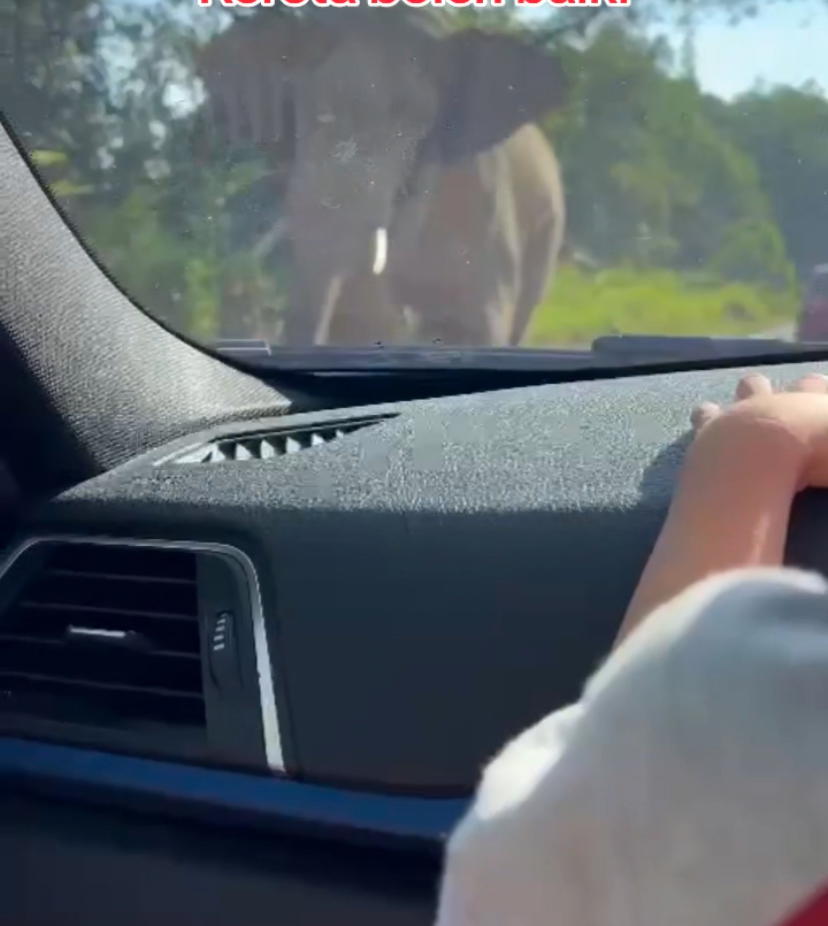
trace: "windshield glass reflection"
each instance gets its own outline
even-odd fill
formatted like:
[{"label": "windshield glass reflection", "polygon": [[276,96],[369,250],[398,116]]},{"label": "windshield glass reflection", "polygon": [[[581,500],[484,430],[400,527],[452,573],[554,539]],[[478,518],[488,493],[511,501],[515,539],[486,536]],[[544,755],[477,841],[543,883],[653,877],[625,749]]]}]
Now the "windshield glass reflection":
[{"label": "windshield glass reflection", "polygon": [[818,341],[828,338],[828,279],[824,229],[828,226],[828,61],[823,52],[828,6],[817,0],[780,0],[752,11],[749,3],[639,0],[628,8],[565,9],[551,3],[508,2],[498,7],[381,5],[345,9],[308,4],[246,9],[182,0],[0,0],[0,85],[9,122],[86,243],[137,302],[182,333],[208,344],[251,341],[297,348],[395,346],[585,350],[605,335],[624,334]]}]

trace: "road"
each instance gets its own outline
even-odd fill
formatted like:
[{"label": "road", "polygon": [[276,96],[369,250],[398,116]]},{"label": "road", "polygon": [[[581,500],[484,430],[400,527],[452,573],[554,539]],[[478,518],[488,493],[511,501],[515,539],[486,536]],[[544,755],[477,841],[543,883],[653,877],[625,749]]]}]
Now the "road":
[{"label": "road", "polygon": [[764,331],[750,336],[753,338],[779,339],[789,341],[795,340],[795,326],[793,322],[788,324]]}]

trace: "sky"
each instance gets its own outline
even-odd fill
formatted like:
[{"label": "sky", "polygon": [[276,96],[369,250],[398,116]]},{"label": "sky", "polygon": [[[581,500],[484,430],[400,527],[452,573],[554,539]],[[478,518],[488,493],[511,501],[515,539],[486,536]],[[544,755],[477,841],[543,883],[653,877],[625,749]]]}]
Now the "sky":
[{"label": "sky", "polygon": [[[813,80],[828,94],[828,5],[822,0],[789,0],[783,3],[757,3],[759,10],[756,15],[733,26],[724,14],[698,14],[696,20],[696,76],[704,90],[728,99],[753,88],[760,80],[770,85],[778,83],[797,86]],[[680,46],[684,34],[675,26],[662,22],[649,31],[666,35],[677,50]],[[619,10],[614,16],[621,18],[626,14]]]},{"label": "sky", "polygon": [[696,59],[697,77],[704,88],[726,99],[752,87],[759,79],[771,84],[780,83],[798,86],[808,81],[815,82],[828,93],[828,5],[799,0],[785,4],[766,6],[755,18],[744,21],[737,27],[729,26],[724,17],[699,17],[696,29]]}]

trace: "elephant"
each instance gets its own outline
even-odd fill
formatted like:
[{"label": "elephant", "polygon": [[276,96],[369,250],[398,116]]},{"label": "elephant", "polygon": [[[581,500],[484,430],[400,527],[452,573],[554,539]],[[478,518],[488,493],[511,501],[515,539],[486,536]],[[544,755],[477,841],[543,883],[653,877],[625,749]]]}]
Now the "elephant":
[{"label": "elephant", "polygon": [[265,153],[283,150],[289,136],[293,153],[286,180],[284,225],[292,250],[293,293],[284,320],[282,343],[290,346],[431,343],[455,346],[516,346],[522,341],[532,314],[552,281],[564,235],[565,199],[559,161],[536,120],[564,103],[568,84],[560,58],[523,37],[479,29],[441,30],[419,9],[325,9],[290,15],[267,12],[234,23],[200,50],[197,63],[212,115],[214,132],[224,141],[254,145]]}]

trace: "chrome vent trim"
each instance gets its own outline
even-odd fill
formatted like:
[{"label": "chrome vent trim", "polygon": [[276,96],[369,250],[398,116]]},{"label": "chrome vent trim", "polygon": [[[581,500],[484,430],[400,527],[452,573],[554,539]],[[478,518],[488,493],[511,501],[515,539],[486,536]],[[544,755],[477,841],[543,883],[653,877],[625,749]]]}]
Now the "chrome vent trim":
[{"label": "chrome vent trim", "polygon": [[339,420],[324,424],[281,428],[241,435],[233,435],[208,442],[161,461],[182,464],[199,464],[274,459],[314,447],[326,445],[353,433],[381,423],[395,416],[383,415],[368,418]]},{"label": "chrome vent trim", "polygon": [[285,771],[282,736],[275,695],[274,678],[265,623],[259,579],[253,562],[242,550],[227,544],[193,541],[177,541],[96,536],[61,535],[39,535],[28,539],[15,548],[0,566],[0,583],[18,560],[33,548],[45,544],[77,544],[165,549],[196,553],[200,552],[220,554],[234,560],[244,573],[250,594],[250,611],[253,628],[253,637],[266,762],[270,769],[281,773]]}]

